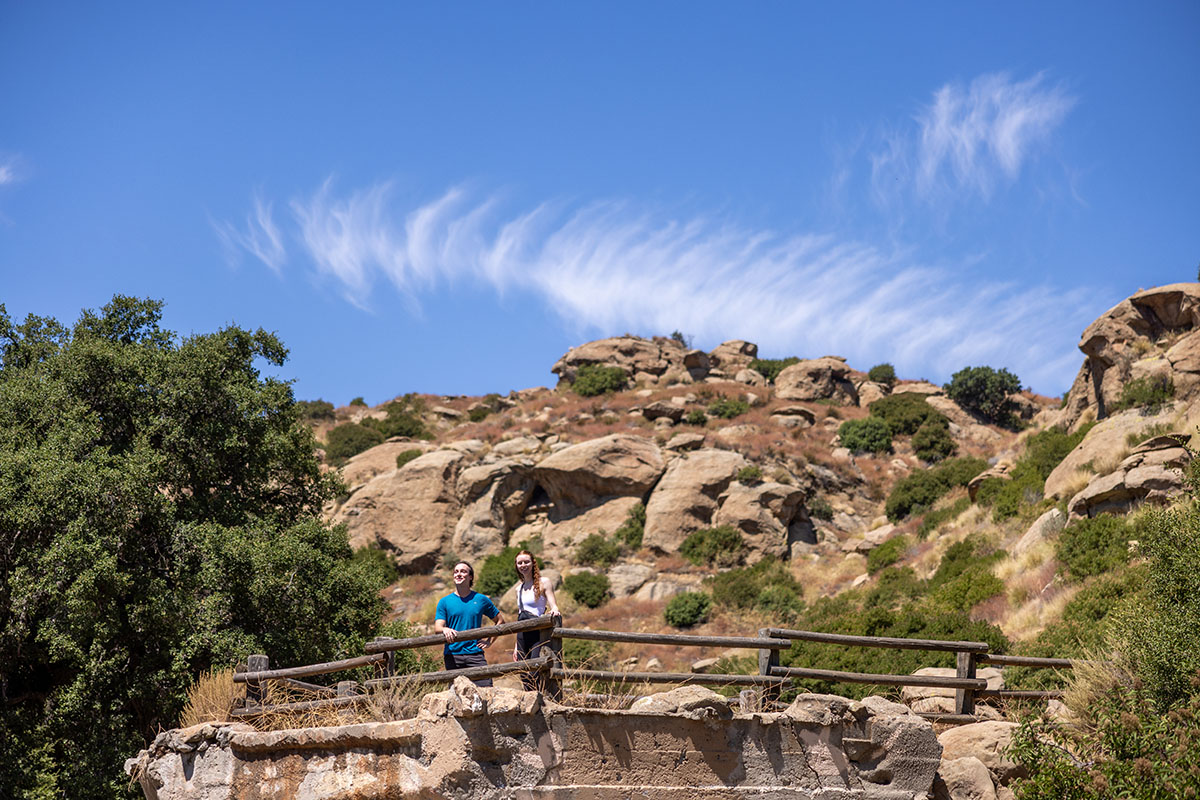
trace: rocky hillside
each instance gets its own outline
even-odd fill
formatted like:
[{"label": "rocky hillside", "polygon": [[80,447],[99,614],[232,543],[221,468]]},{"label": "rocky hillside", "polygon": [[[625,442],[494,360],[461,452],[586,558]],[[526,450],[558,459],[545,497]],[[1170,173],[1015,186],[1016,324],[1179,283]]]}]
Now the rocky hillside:
[{"label": "rocky hillside", "polygon": [[[1191,433],[1200,414],[1200,284],[1179,284],[1137,292],[1086,329],[1079,345],[1085,357],[1077,378],[1062,402],[1024,392],[1008,396],[1004,416],[990,415],[925,381],[891,379],[890,369],[865,372],[838,358],[760,360],[757,345],[734,339],[708,352],[688,348],[679,338],[621,336],[574,347],[551,367],[558,385],[482,397],[406,396],[376,408],[350,405],[313,422],[319,438],[330,441],[366,426],[379,441],[389,430],[406,430],[339,462],[347,492],[328,514],[346,525],[355,546],[383,548],[406,576],[394,591],[397,612],[422,622],[445,563],[461,557],[479,562],[511,545],[528,541],[556,577],[582,571],[606,574],[614,600],[626,598],[627,624],[638,615],[660,619],[663,602],[733,564],[752,566],[767,556],[787,565],[808,602],[879,582],[881,562],[929,580],[955,543],[981,540],[1002,590],[970,606],[971,617],[999,625],[1015,642],[1042,631],[1081,588],[1056,554],[1054,542],[1065,525],[1107,512],[1125,516],[1145,503],[1167,503],[1181,488],[1179,468],[1189,457],[1177,435]],[[728,561],[684,559],[685,542],[714,529],[734,529],[739,543]]]}]

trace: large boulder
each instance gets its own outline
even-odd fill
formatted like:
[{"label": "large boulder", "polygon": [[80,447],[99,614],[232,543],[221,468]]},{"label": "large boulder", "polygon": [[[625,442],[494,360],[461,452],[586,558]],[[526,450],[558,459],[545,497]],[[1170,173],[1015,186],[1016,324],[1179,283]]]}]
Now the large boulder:
[{"label": "large boulder", "polygon": [[392,552],[399,566],[406,571],[427,571],[435,565],[453,535],[462,508],[457,491],[457,478],[466,456],[453,450],[435,450],[408,462],[403,468],[377,476],[356,492],[336,511],[333,522],[346,524],[352,546],[379,545]]},{"label": "large boulder", "polygon": [[973,756],[952,759],[943,759],[935,779],[933,795],[934,800],[998,800],[997,791],[987,766],[979,759]]},{"label": "large boulder", "polygon": [[1069,519],[1093,517],[1103,513],[1127,513],[1135,505],[1148,502],[1164,503],[1183,491],[1183,468],[1191,458],[1190,453],[1173,436],[1157,436],[1141,444],[1111,473],[1093,478],[1084,489],[1072,497],[1068,505]]},{"label": "large boulder", "polygon": [[1066,515],[1057,508],[1051,508],[1038,517],[1012,549],[1011,554],[1014,558],[1019,558],[1044,542],[1048,541],[1062,531],[1066,523]]},{"label": "large boulder", "polygon": [[1103,419],[1090,429],[1082,440],[1054,469],[1047,478],[1044,491],[1047,497],[1060,499],[1071,496],[1090,480],[1088,476],[1097,473],[1107,474],[1117,466],[1115,454],[1119,454],[1125,450],[1128,439],[1155,427],[1171,424],[1177,413],[1177,404],[1173,404],[1152,415],[1145,415],[1136,409],[1125,410]]},{"label": "large boulder", "polygon": [[991,720],[961,726],[944,731],[937,737],[943,748],[943,759],[948,760],[970,757],[978,758],[988,769],[996,783],[1006,785],[1015,779],[1028,776],[1025,767],[1013,761],[1007,754],[1013,732],[1018,727],[1017,723],[997,720]]},{"label": "large boulder", "polygon": [[757,358],[758,348],[756,344],[740,340],[731,340],[723,343],[709,353],[709,359],[712,369],[718,370],[729,376],[734,376],[743,369],[748,369],[751,362]]},{"label": "large boulder", "polygon": [[350,458],[342,468],[342,479],[348,491],[352,492],[379,475],[391,472],[397,468],[396,459],[399,454],[411,450],[417,450],[423,453],[433,448],[429,443],[416,441],[389,441],[369,449]]},{"label": "large boulder", "polygon": [[[713,521],[716,526],[729,525],[743,532],[746,548],[746,561],[753,563],[768,555],[780,558],[789,557],[793,539],[812,538],[801,534],[804,524],[808,522],[807,512],[803,504],[806,492],[796,487],[768,481],[748,485],[737,482],[731,484],[719,498],[720,506]],[[790,533],[794,523],[797,529],[795,538]]]},{"label": "large boulder", "polygon": [[1129,381],[1155,374],[1162,374],[1173,379],[1176,397],[1189,400],[1200,395],[1200,289],[1198,283],[1178,283],[1138,292],[1112,308],[1085,329],[1078,346],[1086,358],[1069,392],[1061,423],[1073,428],[1089,418],[1102,419],[1108,416]]},{"label": "large boulder", "polygon": [[858,405],[858,396],[852,379],[854,372],[841,357],[828,356],[816,359],[803,360],[782,370],[775,380],[776,395],[781,399],[799,401],[834,400],[847,405]]},{"label": "large boulder", "polygon": [[499,552],[508,542],[508,533],[520,525],[534,486],[527,467],[520,462],[507,460],[466,468],[458,475],[457,492],[463,511],[456,524],[451,544],[453,551],[461,558],[473,559]]},{"label": "large boulder", "polygon": [[701,449],[676,458],[672,462],[651,494],[646,506],[646,519],[643,544],[661,553],[674,553],[689,534],[711,525],[718,506],[718,498],[732,482],[738,470],[748,464],[740,454],[730,451],[714,449]]},{"label": "large boulder", "polygon": [[628,434],[613,434],[567,447],[545,458],[534,467],[531,474],[536,484],[544,489],[559,514],[565,516],[594,507],[608,499],[616,497],[643,498],[663,474],[666,464],[660,449],[652,440]]},{"label": "large boulder", "polygon": [[574,383],[580,366],[595,365],[620,368],[630,380],[660,384],[683,383],[704,379],[710,369],[710,356],[701,351],[690,349],[675,339],[667,337],[654,337],[650,339],[628,335],[589,342],[571,349],[556,362],[551,371],[559,376],[559,385]]}]

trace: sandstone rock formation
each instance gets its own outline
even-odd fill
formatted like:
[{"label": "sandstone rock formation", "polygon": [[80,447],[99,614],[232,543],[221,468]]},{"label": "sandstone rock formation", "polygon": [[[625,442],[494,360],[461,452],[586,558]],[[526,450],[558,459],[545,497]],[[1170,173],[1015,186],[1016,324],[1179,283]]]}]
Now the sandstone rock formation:
[{"label": "sandstone rock formation", "polygon": [[857,391],[852,380],[853,371],[841,357],[827,356],[817,359],[803,360],[782,370],[775,380],[776,395],[783,400],[808,401],[831,399],[847,405],[856,405],[858,401]]},{"label": "sandstone rock formation", "polygon": [[1167,374],[1174,381],[1176,398],[1189,400],[1200,395],[1200,336],[1196,333],[1200,322],[1200,283],[1178,283],[1138,292],[1115,306],[1090,325],[1083,333],[1079,345],[1086,358],[1069,392],[1067,404],[1059,423],[1073,428],[1088,418],[1102,419],[1110,414],[1125,385],[1133,379]]},{"label": "sandstone rock formation", "polygon": [[738,483],[731,484],[719,498],[719,508],[714,519],[716,526],[729,525],[744,533],[747,563],[755,563],[767,554],[781,559],[789,556],[792,542],[799,541],[810,544],[815,542],[808,516],[802,504],[806,492],[796,487],[773,482],[762,482],[749,485]]},{"label": "sandstone rock formation", "polygon": [[1060,499],[1069,497],[1079,490],[1096,473],[1106,474],[1115,469],[1119,460],[1113,456],[1124,451],[1131,436],[1136,437],[1143,432],[1167,426],[1172,428],[1172,422],[1179,413],[1179,403],[1170,405],[1154,414],[1145,414],[1136,408],[1119,412],[1100,421],[1088,431],[1084,438],[1054,469],[1046,479],[1045,496]]},{"label": "sandstone rock formation", "polygon": [[560,513],[568,515],[595,507],[604,499],[616,497],[634,497],[641,499],[655,484],[666,468],[665,461],[659,448],[652,440],[628,434],[615,434],[577,444],[559,451],[542,460],[533,468],[532,476],[536,483],[545,490]]},{"label": "sandstone rock formation", "polygon": [[1097,516],[1103,513],[1127,513],[1135,503],[1150,502],[1164,503],[1183,489],[1182,469],[1192,457],[1175,436],[1157,436],[1141,444],[1109,474],[1095,477],[1068,504],[1069,519]]},{"label": "sandstone rock formation", "polygon": [[694,685],[647,698],[628,711],[562,707],[542,700],[538,694],[498,688],[479,689],[461,678],[448,690],[426,696],[415,719],[262,733],[241,724],[209,724],[163,733],[125,766],[148,800],[252,800],[285,797],[301,800],[389,800],[393,798],[605,798],[655,796],[705,799],[749,797],[842,798],[846,800],[910,800],[930,794],[943,751],[930,725],[903,706],[875,697],[856,702],[833,696],[803,695],[782,713],[734,714],[727,699]]},{"label": "sandstone rock formation", "polygon": [[711,525],[718,506],[718,498],[731,483],[738,470],[747,464],[743,456],[731,451],[711,449],[702,449],[687,454],[674,460],[666,469],[647,504],[643,544],[659,552],[667,553],[677,552],[680,544],[689,534]]}]

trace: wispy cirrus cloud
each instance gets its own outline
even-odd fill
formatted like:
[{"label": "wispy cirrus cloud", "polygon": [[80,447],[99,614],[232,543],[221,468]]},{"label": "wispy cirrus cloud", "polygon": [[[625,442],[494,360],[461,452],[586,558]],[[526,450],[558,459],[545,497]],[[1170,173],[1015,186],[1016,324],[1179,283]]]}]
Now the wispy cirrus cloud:
[{"label": "wispy cirrus cloud", "polygon": [[989,199],[1000,181],[1014,181],[1038,147],[1045,146],[1077,101],[1062,85],[1050,85],[1043,73],[1019,82],[1003,72],[976,77],[968,86],[953,82],[940,87],[914,118],[915,128],[903,128],[892,131],[871,158],[877,200],[895,192],[897,187],[914,192],[927,201],[965,192]]},{"label": "wispy cirrus cloud", "polygon": [[232,264],[243,249],[279,275],[288,258],[283,234],[274,220],[272,203],[263,201],[257,194],[253,200],[253,210],[247,215],[243,225],[239,226],[225,221],[212,221],[213,226],[226,251],[227,256]]},{"label": "wispy cirrus cloud", "polygon": [[[351,304],[370,310],[382,285],[390,285],[410,302],[418,305],[422,294],[455,282],[532,294],[565,323],[596,333],[684,329],[711,343],[732,337],[756,340],[765,354],[841,354],[860,366],[889,359],[907,373],[940,377],[967,364],[1007,365],[1035,385],[1060,382],[1078,366],[1075,338],[1101,300],[1085,289],[1061,291],[1049,286],[1024,287],[982,280],[905,252],[821,233],[759,229],[716,217],[695,214],[684,218],[625,202],[601,202],[579,207],[551,204],[509,212],[498,200],[454,188],[427,203],[399,203],[389,183],[338,194],[328,181],[310,196],[292,200],[287,238],[308,256],[319,275],[333,283]],[[239,238],[244,248],[272,266],[252,248],[266,232]],[[254,213],[255,224],[270,218]]]}]

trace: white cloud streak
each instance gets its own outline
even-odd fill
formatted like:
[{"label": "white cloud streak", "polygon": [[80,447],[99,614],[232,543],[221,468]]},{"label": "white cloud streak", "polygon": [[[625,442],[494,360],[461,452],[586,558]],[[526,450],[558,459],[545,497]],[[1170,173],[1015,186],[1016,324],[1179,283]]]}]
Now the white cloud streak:
[{"label": "white cloud streak", "polygon": [[915,117],[916,131],[903,130],[887,136],[885,146],[871,157],[876,200],[886,200],[900,187],[912,190],[928,201],[966,192],[988,199],[1000,181],[1014,181],[1037,148],[1044,145],[1077,102],[1061,85],[1050,86],[1042,73],[1023,81],[1014,81],[1008,74],[999,73],[980,76],[964,87],[960,84],[946,84],[935,92],[932,101]]},{"label": "white cloud streak", "polygon": [[[398,206],[388,183],[337,196],[328,182],[311,196],[291,202],[297,243],[351,304],[370,310],[380,283],[389,283],[410,303],[419,304],[421,295],[441,285],[464,282],[491,287],[498,293],[519,289],[540,298],[561,320],[585,333],[611,335],[625,331],[685,330],[712,345],[730,337],[756,341],[765,355],[838,353],[863,368],[884,360],[894,362],[902,373],[940,379],[965,365],[1008,366],[1034,386],[1060,386],[1079,366],[1074,341],[1102,300],[1083,289],[1062,292],[1047,286],[1024,288],[992,282],[942,266],[922,264],[908,254],[820,234],[759,230],[704,216],[681,220],[614,201],[571,210],[545,205],[524,213],[503,213],[497,200],[472,198],[458,187],[425,204]],[[247,235],[240,240],[247,249],[259,239]]]},{"label": "white cloud streak", "polygon": [[247,215],[244,226],[240,228],[228,222],[214,222],[213,227],[224,246],[231,262],[235,261],[238,253],[243,250],[249,253],[279,275],[288,258],[282,232],[274,221],[272,204],[255,195],[253,202],[253,211]]}]

